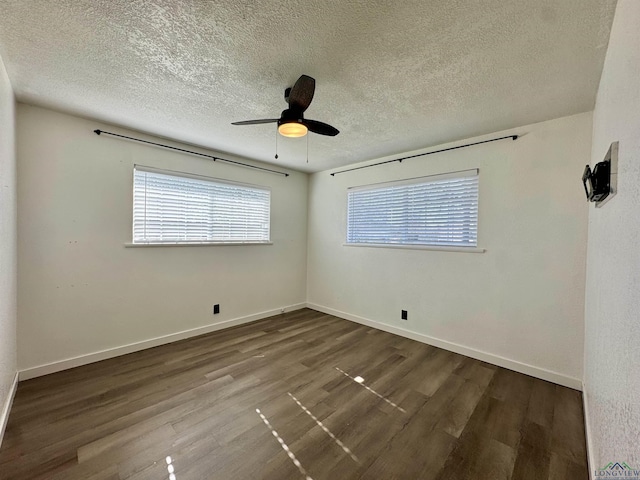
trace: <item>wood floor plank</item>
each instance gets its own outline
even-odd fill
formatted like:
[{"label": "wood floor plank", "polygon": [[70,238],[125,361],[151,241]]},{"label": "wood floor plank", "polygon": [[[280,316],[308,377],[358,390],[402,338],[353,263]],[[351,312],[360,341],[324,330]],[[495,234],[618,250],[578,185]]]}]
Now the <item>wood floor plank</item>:
[{"label": "wood floor plank", "polygon": [[485,390],[479,385],[471,381],[465,381],[461,386],[452,400],[451,403],[441,416],[436,427],[444,431],[455,438],[459,437],[480,400]]},{"label": "wood floor plank", "polygon": [[470,432],[461,437],[455,448],[449,456],[439,475],[436,480],[507,480],[511,478],[516,458],[516,453],[514,449],[496,440],[484,437],[481,433]]},{"label": "wood floor plank", "polygon": [[304,309],[19,383],[0,453],[0,480],[155,480],[169,477],[167,455],[178,480],[313,479],[559,480],[588,478],[580,393],[476,360],[315,311]]},{"label": "wood floor plank", "polygon": [[555,394],[555,385],[548,382],[538,380],[534,382],[532,389],[530,400],[527,413],[527,418],[549,430],[553,427],[553,421],[556,395]]},{"label": "wood floor plank", "polygon": [[581,396],[579,392],[557,386],[555,387],[556,398],[552,431],[552,450],[556,453],[561,455],[575,464],[582,465],[586,463],[586,450],[584,425]]},{"label": "wood floor plank", "polygon": [[453,372],[457,375],[478,385],[483,388],[487,387],[491,381],[495,373],[498,368],[494,366],[466,357],[462,361],[458,368]]},{"label": "wood floor plank", "polygon": [[548,480],[589,480],[589,475],[587,465],[582,463],[575,463],[560,454],[552,453],[551,455]]},{"label": "wood floor plank", "polygon": [[521,445],[517,453],[516,461],[514,467],[513,473],[511,478],[522,480],[548,480],[549,471],[550,455],[548,451],[537,449],[528,445]]}]

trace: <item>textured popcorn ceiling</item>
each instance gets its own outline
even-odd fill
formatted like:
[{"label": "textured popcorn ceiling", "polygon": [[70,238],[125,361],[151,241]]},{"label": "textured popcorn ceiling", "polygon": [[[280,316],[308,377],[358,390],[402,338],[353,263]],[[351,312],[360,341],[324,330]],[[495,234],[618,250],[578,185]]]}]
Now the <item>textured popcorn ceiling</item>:
[{"label": "textured popcorn ceiling", "polygon": [[[98,119],[218,150],[308,171],[316,171],[593,109],[615,5],[615,0],[404,0],[310,0],[220,1],[190,0],[0,0],[0,49],[18,100]],[[286,107],[282,91],[304,73],[317,79],[316,95],[306,117],[330,123],[342,131],[336,138],[309,135],[309,164],[305,163],[307,139],[279,139],[279,159],[275,161],[275,125],[231,126],[231,121],[275,117]]]}]

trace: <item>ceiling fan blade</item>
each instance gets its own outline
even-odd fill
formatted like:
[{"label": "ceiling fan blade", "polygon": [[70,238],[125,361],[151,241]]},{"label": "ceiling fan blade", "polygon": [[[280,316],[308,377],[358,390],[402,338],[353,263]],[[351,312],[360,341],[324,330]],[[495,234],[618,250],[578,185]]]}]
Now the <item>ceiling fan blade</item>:
[{"label": "ceiling fan blade", "polygon": [[271,123],[277,123],[279,119],[259,119],[257,120],[251,120],[235,122],[232,122],[232,125],[253,125]]},{"label": "ceiling fan blade", "polygon": [[335,136],[340,133],[338,129],[328,124],[319,121],[304,119],[302,122],[308,129],[310,131],[317,134],[329,136]]},{"label": "ceiling fan blade", "polygon": [[289,94],[289,108],[301,113],[305,111],[309,106],[313,98],[315,89],[315,79],[306,75],[301,75],[292,88]]}]

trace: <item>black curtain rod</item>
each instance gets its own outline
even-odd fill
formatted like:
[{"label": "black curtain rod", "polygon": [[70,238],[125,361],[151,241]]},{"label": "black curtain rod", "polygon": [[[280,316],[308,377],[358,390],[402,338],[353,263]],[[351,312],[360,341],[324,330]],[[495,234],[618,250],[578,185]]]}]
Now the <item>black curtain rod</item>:
[{"label": "black curtain rod", "polygon": [[98,135],[105,134],[147,144],[178,151],[204,157],[211,159],[214,161],[220,161],[245,167],[268,172],[270,173],[282,175],[288,177],[288,173],[278,171],[270,169],[223,158],[175,147],[169,145],[157,143],[137,138],[136,138],[97,129],[93,131]]},{"label": "black curtain rod", "polygon": [[391,160],[384,161],[368,165],[347,169],[336,172],[329,174],[332,176],[339,174],[361,169],[368,168],[394,162],[401,162],[405,160],[414,158],[448,151],[472,146],[486,143],[493,142],[510,138],[515,141],[518,137],[518,135],[510,135],[506,136],[472,143],[443,149],[430,152],[413,155]]}]

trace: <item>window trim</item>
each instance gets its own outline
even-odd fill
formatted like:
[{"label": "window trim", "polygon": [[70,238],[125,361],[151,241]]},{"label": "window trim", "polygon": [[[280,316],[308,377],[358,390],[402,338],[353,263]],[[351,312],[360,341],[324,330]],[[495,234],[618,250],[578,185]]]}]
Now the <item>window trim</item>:
[{"label": "window trim", "polygon": [[410,250],[423,250],[447,252],[480,253],[485,253],[486,249],[478,247],[447,246],[412,244],[390,244],[368,243],[344,243],[343,246],[348,247],[358,247],[381,248],[386,248]]},{"label": "window trim", "polygon": [[249,245],[253,246],[258,245],[273,245],[272,241],[267,242],[188,242],[174,243],[166,242],[162,243],[154,242],[124,242],[124,248],[135,248],[158,247],[196,247],[219,246],[245,246]]},{"label": "window trim", "polygon": [[348,187],[347,189],[345,241],[342,246],[349,247],[390,248],[396,249],[440,251],[449,252],[480,253],[485,253],[487,250],[478,246],[478,230],[476,230],[476,245],[465,246],[459,245],[412,244],[394,243],[348,242],[349,220],[349,193],[356,191],[366,191],[375,190],[380,188],[401,186],[435,182],[450,179],[472,177],[478,177],[478,195],[479,193],[479,168],[475,168],[457,171],[416,177],[400,180],[382,182],[357,186]]},{"label": "window trim", "polygon": [[134,232],[134,209],[131,210],[131,241],[123,243],[125,248],[165,247],[218,246],[244,246],[267,245],[273,245],[271,234],[271,200],[272,188],[269,186],[257,185],[244,182],[240,182],[203,175],[173,170],[147,166],[134,163],[132,173],[132,208],[135,201],[135,171],[154,173],[206,181],[214,183],[244,187],[265,191],[269,193],[269,239],[263,241],[259,240],[253,241],[183,241],[177,242],[135,241]]}]

